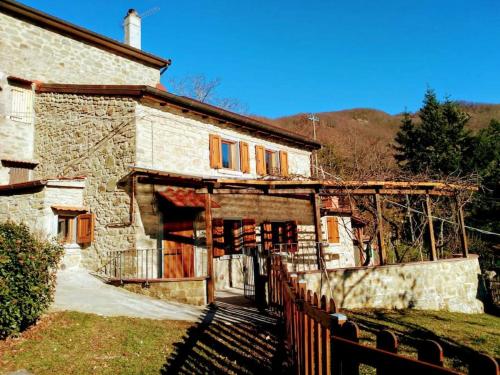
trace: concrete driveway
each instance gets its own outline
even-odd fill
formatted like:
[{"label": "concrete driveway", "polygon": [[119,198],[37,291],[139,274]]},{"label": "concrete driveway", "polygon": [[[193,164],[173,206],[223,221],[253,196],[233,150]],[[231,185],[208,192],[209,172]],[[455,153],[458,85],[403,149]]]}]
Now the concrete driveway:
[{"label": "concrete driveway", "polygon": [[60,270],[57,275],[57,283],[54,303],[51,307],[51,311],[63,311],[67,310],[98,314],[104,316],[124,316],[142,318],[193,321],[198,321],[204,308],[177,303],[163,301],[127,291],[104,283],[97,278],[89,274],[86,270],[78,268],[71,268],[64,270]]}]

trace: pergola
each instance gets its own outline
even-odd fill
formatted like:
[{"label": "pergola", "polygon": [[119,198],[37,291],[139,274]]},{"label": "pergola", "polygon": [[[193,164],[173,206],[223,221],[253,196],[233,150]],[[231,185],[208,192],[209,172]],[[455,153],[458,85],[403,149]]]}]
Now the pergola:
[{"label": "pergola", "polygon": [[[468,257],[468,245],[462,208],[458,201],[458,195],[465,190],[472,192],[478,190],[477,186],[439,182],[368,181],[351,181],[317,180],[304,179],[300,180],[287,180],[271,178],[249,179],[209,178],[177,174],[134,167],[131,176],[138,177],[139,182],[152,182],[164,184],[172,183],[195,188],[196,193],[204,195],[205,209],[206,241],[208,252],[208,274],[213,276],[212,225],[212,197],[221,194],[234,194],[284,196],[310,200],[313,206],[315,229],[317,242],[321,242],[321,196],[372,196],[375,204],[376,218],[376,235],[380,261],[383,266],[387,261],[385,243],[383,237],[383,224],[381,196],[388,195],[418,195],[425,196],[425,214],[429,220],[427,220],[430,248],[430,260],[437,260],[436,243],[432,218],[432,209],[431,200],[433,196],[445,196],[456,198],[458,217],[458,223],[463,257]],[[208,282],[208,301],[213,300],[214,288],[212,276]]]}]

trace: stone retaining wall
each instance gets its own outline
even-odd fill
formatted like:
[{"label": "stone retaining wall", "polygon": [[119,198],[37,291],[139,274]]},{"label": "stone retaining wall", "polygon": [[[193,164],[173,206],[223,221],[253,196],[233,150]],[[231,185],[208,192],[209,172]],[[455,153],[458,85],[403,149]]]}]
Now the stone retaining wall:
[{"label": "stone retaining wall", "polygon": [[132,292],[138,293],[168,301],[174,301],[199,306],[206,305],[206,279],[202,278],[198,279],[189,279],[169,280],[154,282],[152,282],[147,286],[139,284],[125,284],[124,288]]},{"label": "stone retaining wall", "polygon": [[[477,255],[472,255],[466,259],[453,259],[361,268],[346,268],[327,271],[333,294],[337,307],[349,309],[368,308],[397,309],[412,308],[426,310],[441,310],[466,313],[483,313],[483,304],[478,297],[481,293],[479,279],[481,273]],[[314,292],[319,292],[330,297],[330,291],[324,274],[317,272],[298,273],[299,279],[306,280],[308,288]]]}]

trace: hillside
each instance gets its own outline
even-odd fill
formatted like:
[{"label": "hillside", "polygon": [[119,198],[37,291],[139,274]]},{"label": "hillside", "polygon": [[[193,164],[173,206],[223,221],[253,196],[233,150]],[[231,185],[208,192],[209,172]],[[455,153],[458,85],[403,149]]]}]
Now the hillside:
[{"label": "hillside", "polygon": [[[320,120],[316,127],[317,139],[325,145],[329,145],[322,152],[323,160],[331,164],[329,169],[341,174],[346,175],[357,173],[362,169],[367,173],[384,174],[395,168],[391,146],[395,135],[398,130],[402,115],[391,115],[382,111],[371,109],[351,109],[342,111],[315,113]],[[474,132],[487,126],[492,118],[500,119],[500,104],[480,104],[464,102],[459,102],[463,109],[470,114],[469,128]],[[279,126],[299,133],[312,138],[313,132],[311,121],[307,120],[307,114],[297,114],[270,120],[266,120]]]}]

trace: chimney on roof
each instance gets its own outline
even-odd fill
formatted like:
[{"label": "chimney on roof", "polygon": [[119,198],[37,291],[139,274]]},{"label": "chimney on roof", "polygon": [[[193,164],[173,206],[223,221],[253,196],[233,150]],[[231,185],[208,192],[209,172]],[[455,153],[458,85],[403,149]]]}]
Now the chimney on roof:
[{"label": "chimney on roof", "polygon": [[141,50],[141,19],[139,15],[135,9],[129,9],[124,19],[124,24],[125,44],[136,48]]}]

